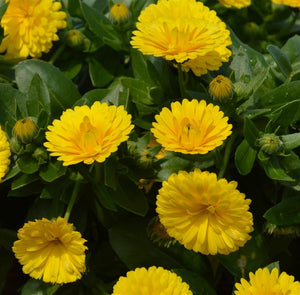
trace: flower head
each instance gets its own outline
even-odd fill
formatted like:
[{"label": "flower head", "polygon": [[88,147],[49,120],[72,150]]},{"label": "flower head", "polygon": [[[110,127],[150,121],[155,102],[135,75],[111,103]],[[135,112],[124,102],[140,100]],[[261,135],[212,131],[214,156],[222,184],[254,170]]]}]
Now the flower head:
[{"label": "flower head", "polygon": [[175,102],[171,104],[171,111],[167,108],[163,108],[160,114],[155,116],[157,123],[154,121],[151,131],[156,138],[157,142],[161,144],[167,151],[171,151],[180,152],[186,154],[205,154],[222,144],[225,139],[231,134],[232,125],[227,123],[228,118],[223,116],[225,114],[219,110],[219,107],[212,104],[207,105],[204,100],[198,101],[194,98],[191,102],[185,99],[181,102]]},{"label": "flower head", "polygon": [[81,278],[82,274],[85,270],[85,250],[88,248],[83,244],[87,241],[82,238],[80,233],[73,230],[73,225],[67,223],[66,219],[60,217],[55,220],[51,221],[45,218],[38,220],[27,222],[18,232],[18,239],[14,244],[12,249],[23,268],[23,272],[36,279],[41,279],[45,282],[57,283],[58,284],[73,282]]},{"label": "flower head", "polygon": [[142,11],[138,19],[137,28],[133,33],[131,44],[145,55],[152,55],[181,63],[198,58],[203,67],[210,64],[214,64],[214,69],[218,69],[223,61],[227,60],[231,53],[226,47],[231,44],[230,33],[226,28],[226,24],[218,18],[215,11],[210,10],[201,2],[194,0],[161,0],[156,4],[151,4]]},{"label": "flower head", "polygon": [[228,98],[232,95],[233,91],[233,85],[230,79],[222,75],[219,75],[216,77],[210,82],[209,87],[209,92],[214,99],[221,101]]},{"label": "flower head", "polygon": [[128,139],[128,135],[133,128],[131,124],[131,115],[127,114],[123,106],[109,106],[105,103],[101,103],[97,101],[93,104],[91,108],[87,106],[76,106],[74,110],[68,109],[63,113],[59,120],[54,120],[52,125],[48,127],[49,131],[46,134],[46,139],[49,141],[44,143],[51,156],[59,156],[58,160],[63,161],[63,165],[67,166],[81,162],[87,164],[91,164],[95,161],[100,162],[104,162],[106,158],[110,156],[111,153],[115,152],[120,144]]},{"label": "flower head", "polygon": [[269,268],[259,268],[254,275],[251,271],[249,275],[250,280],[249,282],[242,278],[240,283],[236,283],[235,286],[237,290],[234,291],[235,295],[290,295],[296,295],[300,294],[300,282],[294,281],[294,277],[287,274],[288,273],[283,272],[279,275],[278,269],[274,267],[270,273]]},{"label": "flower head", "polygon": [[25,59],[29,56],[36,58],[39,58],[43,52],[47,53],[52,48],[52,41],[56,41],[59,39],[56,33],[58,29],[62,29],[66,27],[66,23],[64,20],[66,17],[66,13],[62,11],[58,11],[61,9],[61,3],[50,0],[9,0],[9,5],[1,21],[1,26],[3,27],[5,36],[0,46],[0,52],[6,51],[5,57],[8,59]]},{"label": "flower head", "polygon": [[235,7],[239,9],[246,7],[250,5],[251,5],[251,0],[217,0],[225,6],[228,7]]},{"label": "flower head", "polygon": [[271,1],[277,4],[281,4],[292,7],[299,8],[300,8],[300,1],[298,0],[273,0]]},{"label": "flower head", "polygon": [[283,144],[279,137],[274,134],[263,134],[258,140],[258,144],[262,151],[270,155],[278,153],[282,148]]},{"label": "flower head", "polygon": [[0,183],[2,179],[8,171],[9,169],[11,152],[10,151],[10,146],[5,133],[2,129],[0,124]]},{"label": "flower head", "polygon": [[179,174],[173,174],[169,177],[168,181],[164,181],[157,197],[156,210],[159,215],[160,220],[166,229],[168,234],[176,239],[188,249],[205,254],[228,254],[237,250],[241,247],[251,238],[249,234],[253,229],[253,218],[249,210],[250,199],[245,199],[245,195],[236,189],[237,183],[233,181],[229,182],[224,179],[218,180],[215,173],[210,173],[206,171],[202,172],[197,168],[192,172],[179,171]]},{"label": "flower head", "polygon": [[31,142],[34,136],[36,135],[37,131],[37,127],[33,120],[32,120],[29,118],[23,118],[25,119],[18,120],[15,124],[13,128],[13,134],[19,141],[23,143],[27,143]]},{"label": "flower head", "polygon": [[127,21],[130,16],[130,12],[126,5],[122,3],[115,3],[110,10],[110,16],[111,20],[115,23],[123,23]]},{"label": "flower head", "polygon": [[118,281],[113,288],[113,295],[154,295],[193,295],[189,288],[188,284],[182,281],[182,279],[174,273],[161,267],[152,266],[148,269],[144,268],[137,268],[133,271],[128,271],[126,277],[120,277]]}]

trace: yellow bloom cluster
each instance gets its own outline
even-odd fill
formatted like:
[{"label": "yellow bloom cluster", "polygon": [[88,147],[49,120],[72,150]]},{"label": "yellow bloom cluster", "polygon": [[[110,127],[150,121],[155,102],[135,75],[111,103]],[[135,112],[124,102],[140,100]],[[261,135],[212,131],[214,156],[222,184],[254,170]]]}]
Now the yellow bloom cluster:
[{"label": "yellow bloom cluster", "polygon": [[226,25],[217,17],[216,12],[211,10],[202,3],[195,0],[159,0],[157,4],[151,4],[143,10],[138,19],[137,30],[133,32],[133,35],[131,43],[133,47],[139,49],[144,55],[152,55],[181,63],[187,62],[183,65],[183,70],[188,71],[190,68],[197,76],[205,73],[209,70],[218,70],[222,63],[229,60],[231,53],[227,46],[231,45],[230,32],[226,29]]},{"label": "yellow bloom cluster", "polygon": [[250,5],[251,5],[251,0],[217,0],[225,6],[228,7],[235,7],[239,9],[242,8],[246,7]]},{"label": "yellow bloom cluster", "polygon": [[292,7],[300,8],[300,1],[298,0],[273,0],[271,1],[277,4],[281,4]]},{"label": "yellow bloom cluster", "polygon": [[44,143],[51,156],[59,156],[58,160],[63,161],[65,166],[72,165],[81,162],[87,164],[91,164],[95,161],[100,162],[104,162],[106,158],[110,156],[111,153],[115,152],[120,144],[128,139],[128,135],[133,128],[131,124],[131,116],[124,110],[124,106],[117,107],[113,105],[109,106],[105,103],[101,103],[97,101],[90,108],[86,105],[82,106],[77,106],[74,110],[68,109],[63,113],[59,120],[54,120],[52,125],[48,127],[49,131],[46,134],[46,139],[49,141]]},{"label": "yellow bloom cluster", "polygon": [[14,244],[12,249],[23,268],[23,272],[36,279],[41,279],[45,282],[57,283],[58,284],[73,282],[81,278],[82,274],[85,270],[85,250],[88,248],[83,244],[87,241],[82,238],[80,233],[73,230],[73,225],[67,223],[66,219],[60,217],[55,220],[51,221],[45,218],[25,223],[23,227],[18,232],[18,239]]},{"label": "yellow bloom cluster", "polygon": [[11,154],[10,150],[10,146],[5,133],[2,129],[0,124],[0,182],[7,172],[8,172],[10,163],[10,159],[9,159]]},{"label": "yellow bloom cluster", "polygon": [[62,29],[66,27],[66,23],[64,19],[66,18],[66,13],[62,11],[59,11],[62,7],[60,2],[53,2],[53,0],[9,0],[9,5],[0,23],[4,30],[5,37],[0,46],[0,52],[6,52],[5,57],[7,59],[25,59],[29,56],[36,58],[39,58],[43,52],[46,53],[52,48],[52,41],[56,41],[59,39],[56,33],[58,29]]},{"label": "yellow bloom cluster", "polygon": [[187,248],[206,255],[224,254],[228,254],[237,250],[241,247],[251,238],[249,234],[253,229],[253,218],[249,210],[250,199],[245,199],[245,195],[236,189],[237,183],[233,181],[229,182],[224,179],[217,180],[216,173],[202,172],[197,168],[193,172],[179,171],[179,174],[173,174],[169,177],[168,181],[164,181],[157,197],[157,211],[161,222],[166,229],[169,236],[173,237]]},{"label": "yellow bloom cluster", "polygon": [[224,113],[219,110],[219,107],[212,104],[207,105],[204,100],[198,101],[194,98],[191,102],[185,99],[181,102],[175,102],[171,104],[171,111],[167,108],[163,108],[160,114],[155,116],[157,123],[154,121],[151,131],[156,138],[157,142],[161,144],[167,151],[173,151],[188,154],[205,154],[221,145],[226,138],[231,134],[232,125],[227,123],[229,117],[223,117]]},{"label": "yellow bloom cluster", "polygon": [[270,273],[269,268],[259,268],[254,275],[251,271],[249,275],[250,281],[249,282],[242,278],[240,283],[236,283],[235,286],[237,290],[234,291],[235,295],[269,295],[273,294],[280,295],[300,295],[300,282],[294,281],[294,277],[287,274],[288,273],[283,272],[279,275],[278,269],[274,267]]},{"label": "yellow bloom cluster", "polygon": [[168,270],[163,269],[162,267],[157,267],[153,266],[148,269],[144,268],[137,268],[133,271],[128,271],[126,277],[120,277],[118,281],[113,288],[113,295],[154,295],[193,295],[189,288],[188,284],[182,281],[180,277]]}]

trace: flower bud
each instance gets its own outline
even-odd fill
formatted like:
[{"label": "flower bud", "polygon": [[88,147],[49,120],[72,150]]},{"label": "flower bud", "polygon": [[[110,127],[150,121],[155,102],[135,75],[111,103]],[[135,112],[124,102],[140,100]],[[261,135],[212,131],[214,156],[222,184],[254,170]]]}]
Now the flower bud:
[{"label": "flower bud", "polygon": [[19,142],[21,142],[25,144],[32,142],[33,139],[37,133],[37,127],[35,123],[32,119],[28,118],[23,118],[25,119],[18,120],[15,124],[13,128],[13,136],[16,137]]},{"label": "flower bud", "polygon": [[122,3],[115,3],[110,10],[110,17],[111,21],[115,24],[119,24],[126,23],[128,20],[130,16],[130,12],[126,5]]},{"label": "flower bud", "polygon": [[276,225],[268,222],[265,226],[265,227],[264,231],[275,236],[287,236],[295,238],[300,236],[300,229],[299,225],[295,225],[283,226]]},{"label": "flower bud", "polygon": [[141,165],[142,166],[146,168],[150,167],[152,164],[153,158],[151,153],[148,149],[144,149],[139,151],[139,158],[138,160]]},{"label": "flower bud", "polygon": [[233,85],[230,79],[222,75],[219,75],[216,77],[210,82],[209,87],[209,92],[213,99],[220,101],[231,98],[231,97],[233,93]]},{"label": "flower bud", "polygon": [[10,147],[11,151],[17,154],[20,150],[21,150],[22,146],[16,137],[12,137],[10,140]]},{"label": "flower bud", "polygon": [[262,151],[270,155],[275,154],[279,152],[283,144],[279,137],[274,134],[264,134],[263,136],[259,138],[258,142],[260,147]]},{"label": "flower bud", "polygon": [[46,163],[48,158],[48,154],[46,149],[42,147],[39,147],[35,149],[32,156],[37,160],[38,160],[39,164],[41,164]]},{"label": "flower bud", "polygon": [[69,47],[74,48],[82,47],[84,44],[84,36],[77,30],[74,29],[69,31],[68,32],[66,36],[66,43]]}]

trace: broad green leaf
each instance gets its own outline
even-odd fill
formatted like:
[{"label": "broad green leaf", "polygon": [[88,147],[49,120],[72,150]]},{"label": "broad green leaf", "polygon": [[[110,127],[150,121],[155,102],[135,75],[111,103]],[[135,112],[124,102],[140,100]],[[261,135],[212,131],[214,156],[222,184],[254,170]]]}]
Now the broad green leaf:
[{"label": "broad green leaf", "polygon": [[13,178],[21,172],[17,165],[15,165],[11,168],[10,168],[9,172],[6,174],[5,178],[3,178],[1,182],[4,182],[8,180]]},{"label": "broad green leaf", "polygon": [[44,110],[49,114],[51,114],[51,107],[50,96],[47,87],[44,82],[45,81],[42,81],[38,74],[34,74],[28,90],[26,102],[29,117],[30,116],[37,117],[40,112],[40,110]]},{"label": "broad green leaf", "polygon": [[49,283],[47,284],[40,280],[39,280],[32,279],[28,280],[22,288],[21,295],[52,295],[62,286],[58,284],[54,285]]},{"label": "broad green leaf", "polygon": [[[36,178],[32,179],[34,180],[30,179],[31,183],[25,185],[24,183],[19,187],[15,189],[13,189],[8,192],[8,196],[11,197],[24,197],[36,195],[40,194],[43,189],[43,183],[39,182]],[[31,176],[31,178],[34,174],[31,175],[25,174],[22,175]]]},{"label": "broad green leaf", "polygon": [[284,52],[278,47],[274,45],[269,45],[268,44],[267,49],[273,58],[283,74],[286,78],[291,74],[292,70],[292,69],[290,61]]},{"label": "broad green leaf", "polygon": [[90,106],[96,101],[102,101],[104,97],[105,97],[108,95],[109,91],[109,89],[93,89],[84,94],[83,97],[76,102],[75,105],[86,105]]},{"label": "broad green leaf", "polygon": [[117,208],[113,199],[111,195],[111,192],[108,187],[101,183],[94,183],[93,185],[93,189],[96,195],[98,203],[105,208],[112,211],[117,211]]},{"label": "broad green leaf", "polygon": [[59,178],[65,174],[67,170],[67,167],[62,165],[62,162],[60,161],[52,161],[47,164],[49,165],[44,165],[40,170],[39,174],[42,179],[47,182],[51,182]]},{"label": "broad green leaf", "polygon": [[84,17],[86,20],[88,24],[91,31],[101,38],[103,42],[114,49],[118,51],[124,49],[119,35],[113,27],[109,20],[100,12],[84,3],[85,2],[81,2],[81,6]]},{"label": "broad green leaf", "polygon": [[89,73],[91,80],[92,83],[94,87],[103,87],[110,83],[114,77],[112,73],[103,66],[98,60],[94,58],[90,58],[88,63],[89,67]]},{"label": "broad green leaf", "polygon": [[116,191],[111,191],[111,197],[117,205],[128,211],[141,216],[145,216],[148,210],[148,203],[146,198],[142,190],[138,188],[137,184],[134,183],[125,176],[120,175],[118,179],[117,184]]},{"label": "broad green leaf", "polygon": [[37,160],[33,158],[32,157],[32,156],[28,154],[25,154],[18,158],[18,159],[16,162],[17,165],[21,172],[28,174],[31,174],[36,172],[39,168],[39,164]]},{"label": "broad green leaf", "polygon": [[267,210],[265,214],[263,215],[266,220],[270,223],[277,225],[290,225],[300,223],[300,195],[293,197],[284,199],[279,203]]},{"label": "broad green leaf", "polygon": [[19,63],[16,67],[16,81],[19,88],[23,93],[27,93],[34,75],[37,73],[40,77],[47,87],[50,95],[51,101],[51,107],[52,115],[56,117],[60,116],[63,110],[72,107],[75,102],[81,97],[78,91],[73,83],[68,79],[64,75],[59,69],[52,65],[46,62],[39,60],[35,59],[31,59]]},{"label": "broad green leaf", "polygon": [[284,146],[287,150],[291,150],[300,146],[300,132],[296,133],[294,133],[286,135],[279,136],[282,141],[284,145]]},{"label": "broad green leaf", "polygon": [[300,37],[299,35],[295,35],[289,39],[281,49],[287,56],[291,62],[293,70],[299,70],[300,68],[300,54],[299,50],[300,46]]},{"label": "broad green leaf", "polygon": [[275,261],[277,262],[274,262],[266,266],[269,270],[270,272],[275,268],[277,268],[280,273],[280,268],[279,261]]},{"label": "broad green leaf", "polygon": [[244,134],[245,138],[249,144],[253,149],[256,149],[257,147],[257,141],[260,136],[260,132],[255,125],[248,117],[244,118]]},{"label": "broad green leaf", "polygon": [[5,13],[8,6],[8,3],[5,3],[1,5],[0,8],[0,20],[2,17]]},{"label": "broad green leaf", "polygon": [[14,180],[11,185],[11,189],[14,190],[18,190],[16,189],[22,188],[34,182],[39,179],[39,176],[36,174],[31,175],[27,174],[23,174],[14,179]]},{"label": "broad green leaf", "polygon": [[104,163],[104,184],[109,187],[113,189],[116,189],[116,173],[117,163],[116,159],[112,156],[110,156]]},{"label": "broad green leaf", "polygon": [[267,161],[262,161],[260,162],[264,169],[268,177],[275,180],[290,181],[295,181],[295,179],[294,179],[288,175],[284,169],[281,166],[277,158],[276,157],[272,157]]},{"label": "broad green leaf", "polygon": [[244,139],[241,143],[237,148],[235,154],[235,164],[240,174],[245,175],[249,174],[251,171],[253,167],[256,157],[257,151],[252,148],[248,143],[248,141]]}]

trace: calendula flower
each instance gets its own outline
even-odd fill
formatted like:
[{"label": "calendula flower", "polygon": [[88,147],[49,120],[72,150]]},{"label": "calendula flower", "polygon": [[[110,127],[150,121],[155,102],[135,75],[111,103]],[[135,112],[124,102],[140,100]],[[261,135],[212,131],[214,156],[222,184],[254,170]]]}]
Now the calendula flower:
[{"label": "calendula flower", "polygon": [[185,99],[181,102],[175,102],[171,104],[171,110],[167,108],[163,108],[160,114],[155,116],[157,123],[154,121],[151,131],[156,138],[157,142],[161,144],[167,151],[172,151],[187,154],[205,154],[221,145],[226,138],[231,134],[232,125],[227,123],[229,117],[224,117],[224,113],[219,110],[219,107],[212,104],[207,105],[204,100],[198,101],[194,98],[191,102]]},{"label": "calendula flower", "polygon": [[250,199],[245,199],[245,195],[237,190],[237,182],[233,181],[229,182],[225,179],[217,179],[217,175],[206,171],[202,172],[197,168],[193,172],[179,171],[179,174],[172,174],[167,181],[164,181],[157,197],[156,210],[159,215],[160,221],[166,229],[168,234],[176,239],[188,249],[207,255],[224,254],[228,254],[237,250],[241,247],[251,238],[249,234],[253,229],[253,218],[249,210]]},{"label": "calendula flower", "polygon": [[116,284],[114,285],[113,290],[113,295],[168,295],[193,295],[189,288],[188,284],[182,281],[180,277],[174,273],[161,267],[153,266],[147,269],[145,268],[137,268],[133,271],[127,272],[126,277],[120,277]]},{"label": "calendula flower", "polygon": [[82,238],[80,233],[73,230],[73,224],[68,224],[66,219],[60,217],[55,220],[51,221],[45,218],[38,220],[26,222],[18,232],[18,240],[15,241],[12,249],[23,268],[23,272],[36,279],[41,279],[45,282],[60,284],[73,282],[81,278],[82,274],[85,270],[85,250],[88,248],[83,244],[87,241]]},{"label": "calendula flower", "polygon": [[62,6],[60,2],[55,2],[51,0],[9,0],[9,5],[0,23],[4,30],[4,38],[0,46],[0,52],[5,52],[5,59],[25,59],[29,56],[36,58],[39,58],[43,52],[46,53],[51,49],[53,41],[57,41],[58,39],[57,31],[66,27],[66,23],[64,19],[66,18],[66,13],[60,10]]},{"label": "calendula flower", "polygon": [[0,183],[2,179],[8,171],[9,169],[11,152],[10,150],[10,146],[5,133],[2,129],[1,124],[0,127]]},{"label": "calendula flower", "polygon": [[111,7],[110,12],[110,19],[111,19],[113,23],[123,23],[127,21],[130,16],[130,12],[126,5],[122,3],[116,3]]},{"label": "calendula flower", "polygon": [[235,7],[239,9],[242,8],[246,7],[250,5],[251,5],[251,0],[217,0],[225,6],[228,7]]},{"label": "calendula flower", "polygon": [[234,291],[235,295],[270,295],[274,294],[279,295],[296,295],[300,294],[300,282],[294,281],[294,277],[284,272],[282,272],[279,276],[279,272],[277,268],[273,268],[271,273],[268,268],[260,268],[254,273],[250,272],[249,275],[250,280],[249,282],[242,278],[240,283],[235,284],[236,291]]},{"label": "calendula flower", "polygon": [[[137,25],[137,30],[133,32],[131,44],[145,55],[152,55],[181,63],[198,58],[198,64],[202,63],[201,66],[205,68],[205,71],[219,68],[223,61],[227,61],[231,53],[226,47],[231,44],[230,33],[226,28],[226,24],[217,17],[216,12],[211,10],[202,3],[195,0],[159,0],[157,4],[151,4],[142,11],[138,19]],[[213,69],[208,68],[212,63]]]},{"label": "calendula flower", "polygon": [[273,0],[271,1],[277,4],[281,4],[292,7],[299,8],[300,8],[300,1],[298,0]]},{"label": "calendula flower", "polygon": [[109,106],[105,103],[101,103],[98,101],[93,104],[91,108],[87,106],[77,106],[73,109],[68,109],[63,113],[59,120],[54,120],[51,126],[48,126],[48,132],[46,132],[46,139],[49,141],[44,143],[51,156],[58,156],[58,161],[63,161],[63,165],[66,166],[82,162],[86,164],[91,164],[95,161],[100,162],[104,162],[106,158],[110,156],[111,153],[115,152],[120,144],[128,139],[128,135],[133,128],[131,124],[131,116],[125,111],[123,106]]},{"label": "calendula flower", "polygon": [[37,132],[37,127],[33,120],[29,118],[23,118],[25,119],[18,120],[15,124],[13,128],[13,134],[20,142],[24,143],[28,143],[32,141]]},{"label": "calendula flower", "polygon": [[230,79],[222,75],[219,75],[216,77],[210,82],[209,87],[209,92],[212,97],[216,100],[222,101],[231,97],[233,92],[233,85]]}]

